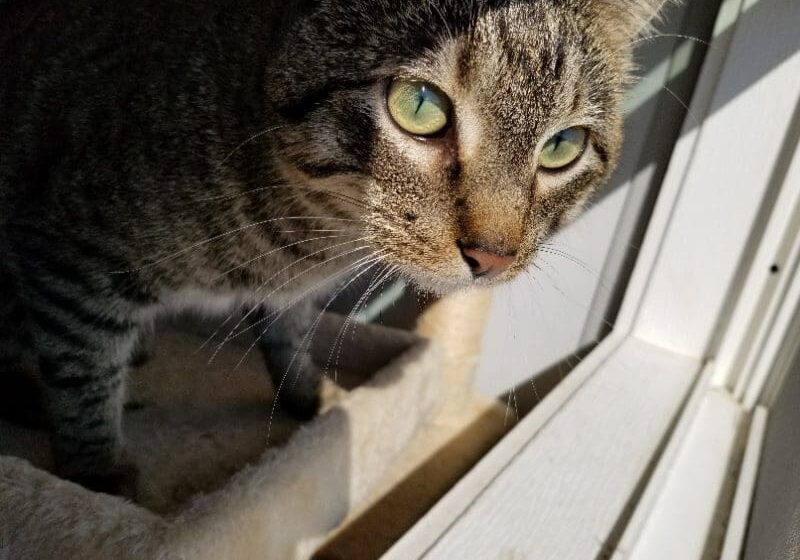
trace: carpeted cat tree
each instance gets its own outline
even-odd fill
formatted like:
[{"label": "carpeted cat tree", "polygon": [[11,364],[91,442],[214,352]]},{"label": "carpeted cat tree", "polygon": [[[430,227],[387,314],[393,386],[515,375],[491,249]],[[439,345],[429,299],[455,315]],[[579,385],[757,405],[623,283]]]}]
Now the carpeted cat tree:
[{"label": "carpeted cat tree", "polygon": [[[189,361],[202,339],[175,329],[159,337],[154,358],[132,376],[125,420],[126,452],[139,467],[138,504],[110,495],[94,493],[47,473],[49,455],[46,434],[0,423],[0,559],[50,560],[55,559],[210,559],[369,558],[378,556],[462,474],[504,431],[502,407],[472,391],[471,376],[479,348],[489,295],[472,291],[433,303],[421,316],[415,333],[364,324],[348,331],[334,370],[339,384],[326,383],[324,413],[300,427],[276,411],[257,356],[234,369],[242,348],[228,348],[209,366],[205,357]],[[331,343],[340,331],[341,319],[330,315],[320,328],[317,361],[329,361]]]}]

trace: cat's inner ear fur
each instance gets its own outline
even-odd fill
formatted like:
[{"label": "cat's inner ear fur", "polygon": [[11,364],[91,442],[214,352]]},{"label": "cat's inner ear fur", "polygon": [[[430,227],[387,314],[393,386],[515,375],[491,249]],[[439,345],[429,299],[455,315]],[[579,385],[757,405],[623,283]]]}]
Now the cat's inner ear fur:
[{"label": "cat's inner ear fur", "polygon": [[647,32],[663,7],[667,4],[670,0],[587,0],[585,5],[591,17],[602,19],[610,25],[612,30],[629,39],[637,37]]}]

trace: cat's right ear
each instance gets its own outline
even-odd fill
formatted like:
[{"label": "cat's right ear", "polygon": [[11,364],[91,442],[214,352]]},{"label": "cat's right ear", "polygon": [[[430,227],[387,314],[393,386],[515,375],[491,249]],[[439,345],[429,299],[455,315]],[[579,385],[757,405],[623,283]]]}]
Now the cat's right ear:
[{"label": "cat's right ear", "polygon": [[604,21],[615,33],[620,33],[624,38],[632,39],[646,32],[657,18],[661,10],[670,0],[585,0],[582,9],[586,10],[591,18]]}]

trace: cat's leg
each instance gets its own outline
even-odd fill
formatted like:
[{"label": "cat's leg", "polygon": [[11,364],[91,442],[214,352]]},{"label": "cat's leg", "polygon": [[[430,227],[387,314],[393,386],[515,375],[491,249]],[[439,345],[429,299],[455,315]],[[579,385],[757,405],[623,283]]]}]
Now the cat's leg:
[{"label": "cat's leg", "polygon": [[303,420],[313,417],[318,411],[320,402],[321,371],[312,361],[309,349],[309,341],[306,337],[320,311],[313,300],[310,298],[297,303],[281,315],[266,307],[259,312],[254,320],[259,326],[254,328],[260,336],[259,345],[263,355],[280,404],[293,417]]},{"label": "cat's leg", "polygon": [[26,340],[24,326],[26,322],[24,310],[17,298],[13,279],[0,268],[0,417],[13,423],[37,429],[42,425],[40,396],[31,365],[26,349],[29,345]]},{"label": "cat's leg", "polygon": [[28,307],[33,340],[39,361],[45,411],[50,422],[52,447],[57,473],[94,490],[131,495],[135,492],[135,470],[123,461],[121,425],[125,375],[138,330],[134,324],[111,315],[106,310],[116,308],[108,302],[92,301],[58,292],[56,288],[38,288]]}]

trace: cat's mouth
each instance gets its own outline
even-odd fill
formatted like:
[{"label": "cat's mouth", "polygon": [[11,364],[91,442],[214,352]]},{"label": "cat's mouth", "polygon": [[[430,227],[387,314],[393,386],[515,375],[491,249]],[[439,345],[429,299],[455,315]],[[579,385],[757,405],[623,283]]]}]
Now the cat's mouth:
[{"label": "cat's mouth", "polygon": [[502,261],[486,263],[486,259],[481,255],[479,260],[472,257],[477,263],[470,262],[466,259],[462,262],[455,261],[447,264],[450,266],[433,268],[408,263],[398,266],[401,274],[422,290],[431,292],[439,296],[444,296],[459,291],[472,288],[488,288],[500,285],[513,279],[517,275],[518,269],[516,257],[502,257]]}]

